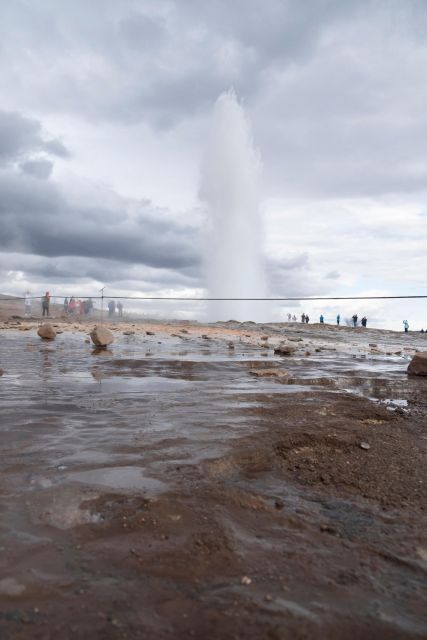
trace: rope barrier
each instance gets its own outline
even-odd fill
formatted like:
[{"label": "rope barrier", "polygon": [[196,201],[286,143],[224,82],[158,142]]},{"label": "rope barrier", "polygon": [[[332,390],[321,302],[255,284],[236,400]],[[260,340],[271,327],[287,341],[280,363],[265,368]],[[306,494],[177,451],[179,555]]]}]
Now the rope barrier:
[{"label": "rope barrier", "polygon": [[[168,297],[160,297],[146,296],[142,297],[124,296],[92,296],[84,295],[82,296],[73,296],[71,297],[98,300],[102,300],[106,298],[117,300],[121,299],[128,300],[161,301],[161,300],[172,301],[257,301],[274,302],[297,301],[324,301],[347,300],[381,300],[404,299],[426,299],[427,295],[370,296],[322,297],[282,297],[260,298],[244,298],[222,297],[182,297],[178,296]],[[0,297],[0,303],[4,301],[14,301],[25,300],[26,297]],[[33,300],[42,300],[45,296],[32,296],[26,299]],[[69,296],[50,295],[50,299],[56,298],[62,299]]]}]

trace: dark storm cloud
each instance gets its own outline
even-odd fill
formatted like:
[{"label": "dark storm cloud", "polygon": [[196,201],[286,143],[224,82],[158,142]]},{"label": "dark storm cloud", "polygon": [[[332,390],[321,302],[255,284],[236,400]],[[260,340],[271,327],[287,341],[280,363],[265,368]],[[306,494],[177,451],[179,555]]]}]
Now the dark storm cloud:
[{"label": "dark storm cloud", "polygon": [[7,281],[7,274],[13,272],[23,272],[29,282],[48,282],[58,287],[62,285],[78,287],[87,283],[91,284],[95,282],[106,283],[115,288],[142,289],[147,292],[156,291],[163,288],[195,287],[199,285],[198,278],[173,269],[162,269],[152,268],[137,264],[131,265],[115,260],[73,257],[68,256],[56,257],[47,257],[38,255],[17,253],[2,253],[0,257],[0,280]]},{"label": "dark storm cloud", "polygon": [[62,157],[68,157],[69,153],[64,145],[60,140],[47,138],[44,134],[41,123],[37,120],[23,116],[19,113],[0,110],[0,165],[15,161],[27,156],[29,153],[45,152],[50,155]]},{"label": "dark storm cloud", "polygon": [[172,219],[163,217],[160,212],[142,205],[136,211],[128,212],[128,203],[123,198],[118,208],[70,204],[62,192],[53,184],[33,180],[24,176],[2,173],[0,177],[0,216],[2,232],[0,236],[0,249],[50,257],[59,256],[75,256],[93,258],[107,258],[127,263],[135,262],[158,268],[186,269],[196,265],[199,259],[194,247],[194,229],[176,224]]}]

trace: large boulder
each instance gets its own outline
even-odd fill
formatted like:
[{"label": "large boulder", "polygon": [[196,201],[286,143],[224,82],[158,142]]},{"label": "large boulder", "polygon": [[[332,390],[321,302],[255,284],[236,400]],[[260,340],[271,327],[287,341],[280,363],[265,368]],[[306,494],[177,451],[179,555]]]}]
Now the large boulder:
[{"label": "large boulder", "polygon": [[114,341],[114,337],[112,333],[107,329],[103,327],[95,327],[90,334],[91,339],[95,346],[100,347],[105,347],[110,344]]},{"label": "large boulder", "polygon": [[425,352],[420,352],[415,354],[412,359],[407,369],[407,373],[412,375],[427,376],[427,351],[423,351]]},{"label": "large boulder", "polygon": [[274,354],[282,356],[290,356],[294,354],[296,350],[296,348],[292,345],[282,342],[274,349]]},{"label": "large boulder", "polygon": [[49,340],[53,340],[56,336],[56,332],[52,325],[49,323],[44,323],[38,328],[37,333],[42,339]]}]

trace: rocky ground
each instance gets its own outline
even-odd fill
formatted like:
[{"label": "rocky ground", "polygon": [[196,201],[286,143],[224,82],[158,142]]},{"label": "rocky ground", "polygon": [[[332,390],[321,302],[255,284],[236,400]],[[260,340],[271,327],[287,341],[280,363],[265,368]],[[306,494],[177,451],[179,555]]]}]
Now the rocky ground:
[{"label": "rocky ground", "polygon": [[[108,325],[116,339],[108,349],[95,350],[87,337],[95,322],[53,318],[57,336],[52,342],[37,337],[38,319],[4,318],[0,325],[1,476],[0,481],[0,635],[2,639],[94,638],[331,639],[392,639],[425,637],[427,547],[425,525],[427,377],[407,376],[407,364],[416,351],[427,350],[427,335],[317,325],[230,323],[207,325],[173,322],[118,322]],[[289,355],[277,355],[277,348],[284,342]]]}]

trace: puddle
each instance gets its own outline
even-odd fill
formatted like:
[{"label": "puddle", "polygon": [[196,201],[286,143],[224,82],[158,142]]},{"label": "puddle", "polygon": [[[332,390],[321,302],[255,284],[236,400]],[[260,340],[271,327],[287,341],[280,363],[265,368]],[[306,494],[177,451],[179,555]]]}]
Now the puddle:
[{"label": "puddle", "polygon": [[164,483],[151,477],[147,477],[143,472],[141,468],[127,466],[129,467],[107,467],[80,472],[67,474],[66,479],[72,482],[76,482],[95,487],[105,487],[117,491],[131,491],[156,493],[167,490],[167,485]]}]

